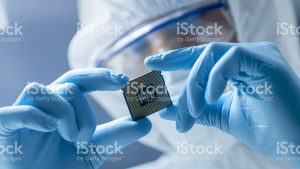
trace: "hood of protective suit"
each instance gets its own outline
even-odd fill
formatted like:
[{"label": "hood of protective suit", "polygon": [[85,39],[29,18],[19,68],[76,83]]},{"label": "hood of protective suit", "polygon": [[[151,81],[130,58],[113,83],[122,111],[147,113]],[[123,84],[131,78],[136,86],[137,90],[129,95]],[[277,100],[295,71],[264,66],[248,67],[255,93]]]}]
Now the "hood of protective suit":
[{"label": "hood of protective suit", "polygon": [[279,48],[282,51],[283,55],[287,61],[292,67],[298,76],[300,77],[300,50],[299,36],[297,35],[289,34],[284,37],[281,37],[278,32],[279,24],[286,23],[290,25],[298,26],[297,19],[297,12],[294,7],[294,3],[298,0],[292,1],[294,0],[264,0],[266,1],[258,0],[245,1],[237,0],[228,0],[230,7],[231,12],[234,20],[239,42],[253,42],[270,41],[275,43]]}]

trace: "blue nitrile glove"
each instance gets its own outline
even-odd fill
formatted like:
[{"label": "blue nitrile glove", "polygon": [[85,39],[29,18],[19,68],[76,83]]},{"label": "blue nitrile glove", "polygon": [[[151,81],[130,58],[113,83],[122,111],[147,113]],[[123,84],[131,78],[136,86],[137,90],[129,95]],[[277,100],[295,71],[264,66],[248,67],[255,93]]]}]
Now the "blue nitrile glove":
[{"label": "blue nitrile glove", "polygon": [[[145,119],[135,122],[128,118],[119,119],[96,127],[96,122],[95,117],[84,95],[86,93],[94,91],[117,90],[123,87],[127,84],[128,80],[127,76],[107,69],[94,69],[76,70],[68,72],[50,85],[46,86],[36,83],[31,83],[26,87],[13,106],[0,108],[0,168],[11,169],[75,169],[98,168],[104,161],[108,159],[108,155],[116,153],[122,155],[120,149],[134,142],[148,133],[151,128],[151,124],[149,120]],[[118,103],[111,103],[116,106]]]},{"label": "blue nitrile glove", "polygon": [[[187,70],[191,70],[185,86],[179,99],[177,104],[161,111],[161,116],[170,120],[176,120],[176,127],[179,132],[187,132],[195,123],[212,126],[216,127],[234,136],[252,148],[266,155],[282,160],[288,157],[297,157],[299,160],[291,160],[288,162],[299,166],[300,162],[300,80],[286,62],[278,49],[274,44],[266,42],[260,43],[239,44],[229,43],[213,43],[205,45],[184,48],[148,57],[145,61],[145,65],[152,69],[164,71]],[[223,93],[228,81],[234,86],[235,90],[231,92]],[[289,145],[293,148],[286,151]]]}]

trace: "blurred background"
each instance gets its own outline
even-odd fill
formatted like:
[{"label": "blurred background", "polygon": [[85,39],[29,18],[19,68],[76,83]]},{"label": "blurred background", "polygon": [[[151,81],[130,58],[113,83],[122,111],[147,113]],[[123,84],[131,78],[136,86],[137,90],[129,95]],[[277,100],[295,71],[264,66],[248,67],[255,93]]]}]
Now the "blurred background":
[{"label": "blurred background", "polygon": [[[10,0],[5,3],[10,26],[16,23],[20,26],[22,26],[21,31],[23,35],[16,36],[17,41],[4,40],[4,38],[1,34],[0,49],[0,107],[12,105],[28,82],[37,82],[47,85],[64,73],[69,70],[67,58],[67,52],[69,43],[77,29],[77,5],[75,0],[28,0],[24,1]],[[138,143],[136,143],[125,149],[124,154],[120,161],[111,162],[107,162],[100,168],[111,169],[121,169],[126,168],[158,158],[161,154],[156,151]],[[97,104],[91,99],[89,99],[100,120],[100,124],[111,120]]]}]

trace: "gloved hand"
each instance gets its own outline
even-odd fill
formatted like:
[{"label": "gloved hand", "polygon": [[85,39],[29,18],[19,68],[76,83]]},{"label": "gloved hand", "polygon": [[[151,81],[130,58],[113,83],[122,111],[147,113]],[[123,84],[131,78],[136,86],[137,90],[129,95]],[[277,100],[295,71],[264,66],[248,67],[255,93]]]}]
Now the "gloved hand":
[{"label": "gloved hand", "polygon": [[[299,160],[289,160],[289,162],[299,167],[300,161],[300,80],[286,62],[278,49],[274,44],[266,42],[260,43],[239,44],[227,43],[213,43],[206,45],[184,48],[148,57],[145,61],[145,65],[152,69],[164,71],[187,70],[191,69],[188,79],[177,104],[161,111],[161,116],[170,120],[176,120],[176,127],[179,132],[187,132],[195,123],[212,126],[216,127],[232,135],[252,148],[266,155],[282,160],[289,157],[297,157]],[[224,93],[228,82],[233,85],[235,90],[230,92]]]},{"label": "gloved hand", "polygon": [[68,72],[47,87],[37,83],[31,83],[26,87],[13,106],[8,107],[4,107],[0,109],[0,168],[23,169],[54,169],[73,169],[98,168],[107,158],[107,156],[113,153],[121,153],[120,149],[132,143],[147,134],[151,128],[151,124],[149,120],[145,119],[135,122],[128,118],[119,119],[96,127],[96,122],[95,117],[84,95],[86,93],[94,91],[117,90],[125,86],[128,81],[127,76],[107,69],[100,69],[75,70]]}]

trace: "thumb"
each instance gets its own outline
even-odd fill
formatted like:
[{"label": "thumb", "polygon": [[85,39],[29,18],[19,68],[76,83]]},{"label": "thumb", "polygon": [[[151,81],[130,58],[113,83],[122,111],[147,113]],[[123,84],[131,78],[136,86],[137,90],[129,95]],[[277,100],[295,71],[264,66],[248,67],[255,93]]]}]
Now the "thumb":
[{"label": "thumb", "polygon": [[[121,118],[108,123],[102,125],[98,125],[95,132],[93,136],[92,143],[94,148],[97,148],[93,150],[97,153],[90,153],[87,155],[95,157],[90,161],[94,168],[97,168],[104,163],[107,156],[114,154],[122,153],[120,150],[133,143],[144,136],[150,132],[152,125],[150,121],[146,118],[142,119],[138,121],[133,121],[128,117],[124,117],[126,118]],[[101,153],[97,150],[100,145],[101,149]]]},{"label": "thumb", "polygon": [[231,134],[230,125],[230,111],[232,100],[232,93],[225,93],[227,94],[223,94],[218,101],[213,104],[209,105],[207,104],[204,109],[204,113],[198,118],[196,119],[196,123],[198,124],[210,126],[215,127],[229,134]]},{"label": "thumb", "polygon": [[[231,93],[227,93],[222,95],[218,101],[210,105],[206,104],[204,108],[203,114],[195,120],[196,125],[197,124],[215,127],[227,133],[231,134],[231,131],[229,123],[230,121],[230,111],[232,100],[233,94]],[[172,106],[164,109],[159,112],[160,115],[163,119],[172,121],[176,121],[177,113],[178,115],[178,110],[176,104]]]},{"label": "thumb", "polygon": [[152,125],[150,121],[146,118],[142,119],[138,121],[132,121],[130,117],[124,117],[126,118],[121,118],[105,124],[97,126],[96,131],[93,137],[93,142],[96,144],[105,146],[110,145],[116,142],[124,147],[125,147],[131,144],[136,141],[150,132]]}]

